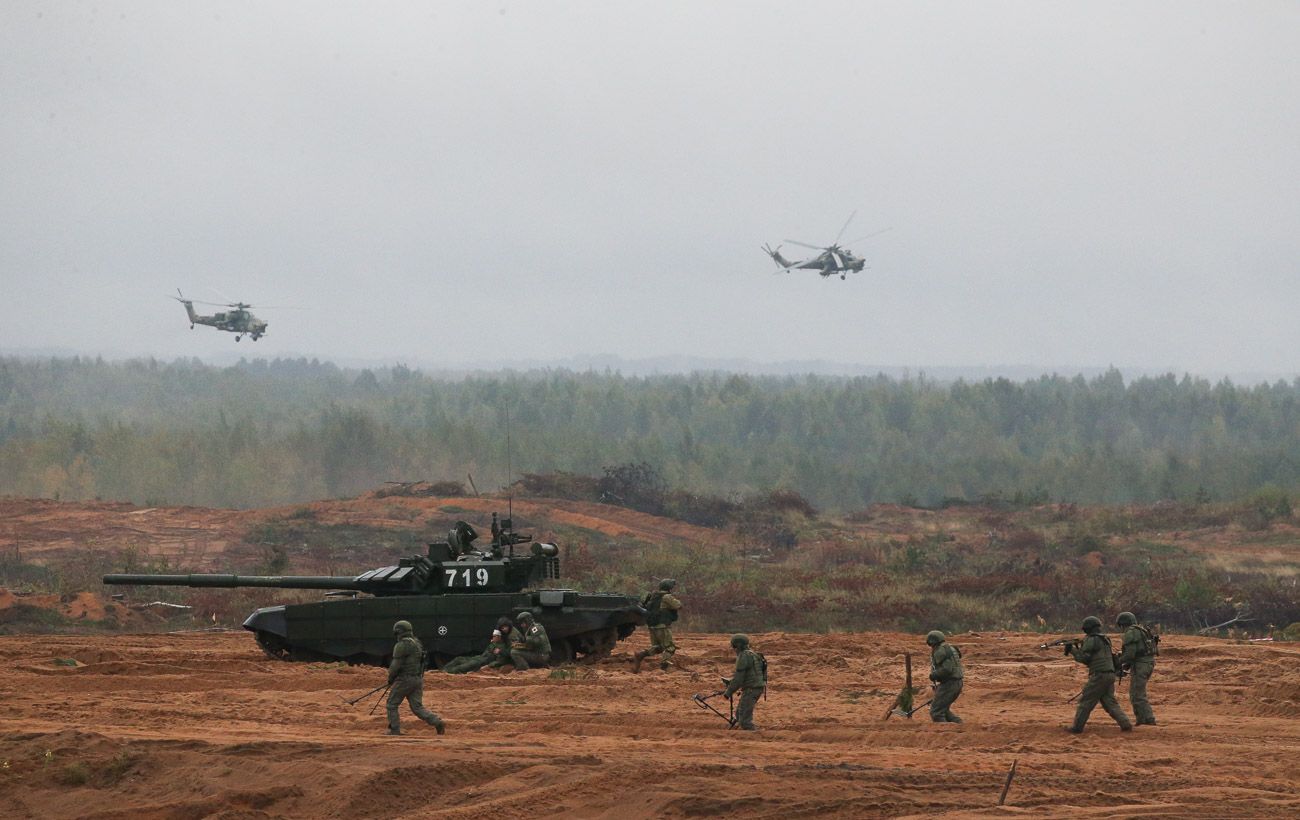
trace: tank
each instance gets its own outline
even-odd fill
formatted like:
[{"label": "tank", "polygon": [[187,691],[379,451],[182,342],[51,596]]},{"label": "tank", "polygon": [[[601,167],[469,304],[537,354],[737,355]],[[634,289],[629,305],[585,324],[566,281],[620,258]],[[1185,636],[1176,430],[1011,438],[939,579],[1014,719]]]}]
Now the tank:
[{"label": "tank", "polygon": [[555,586],[561,572],[557,546],[513,533],[509,517],[501,521],[493,513],[491,546],[481,551],[472,545],[479,535],[467,522],[457,522],[444,541],[429,543],[427,554],[401,558],[395,566],[379,567],[354,576],[248,576],[221,574],[152,575],[148,574],[105,574],[103,584],[222,588],[255,587],[325,590],[325,601],[267,607],[256,610],[242,623],[269,657],[287,661],[345,661],[351,664],[388,665],[393,645],[392,624],[398,620],[410,621],[436,667],[456,656],[481,653],[499,618],[530,610],[547,631],[552,645],[552,663],[601,659],[645,621],[637,598],[616,593],[585,593]]}]

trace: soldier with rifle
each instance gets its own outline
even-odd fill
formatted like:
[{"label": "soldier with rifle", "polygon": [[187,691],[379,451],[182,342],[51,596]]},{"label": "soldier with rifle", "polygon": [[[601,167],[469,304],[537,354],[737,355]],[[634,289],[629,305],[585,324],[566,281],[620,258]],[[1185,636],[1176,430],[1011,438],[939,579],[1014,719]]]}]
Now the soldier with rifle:
[{"label": "soldier with rifle", "polygon": [[1066,730],[1076,734],[1081,733],[1093,709],[1100,703],[1105,710],[1117,723],[1123,731],[1131,731],[1133,727],[1128,718],[1119,706],[1114,693],[1117,676],[1116,659],[1109,638],[1101,632],[1102,622],[1094,616],[1087,616],[1081,626],[1086,635],[1081,642],[1063,641],[1065,655],[1088,667],[1089,677],[1081,693],[1073,724]]},{"label": "soldier with rifle", "polygon": [[398,620],[393,627],[393,633],[398,640],[393,649],[388,678],[390,690],[386,704],[389,735],[401,735],[399,707],[405,699],[415,715],[434,727],[439,735],[445,734],[445,725],[438,715],[425,708],[422,702],[423,676],[426,664],[426,652],[421,642],[415,637],[411,623],[405,620]]},{"label": "soldier with rifle", "polygon": [[670,668],[676,647],[670,626],[676,621],[682,604],[672,593],[677,583],[674,579],[663,579],[660,583],[657,591],[649,593],[643,598],[641,605],[645,612],[645,620],[650,633],[651,645],[649,649],[637,652],[634,657],[632,671],[639,674],[643,660],[652,655],[663,653],[659,665],[660,669],[666,671]]},{"label": "soldier with rifle", "polygon": [[1121,670],[1129,674],[1129,697],[1137,725],[1156,725],[1156,719],[1147,696],[1147,683],[1153,673],[1158,649],[1159,637],[1146,628],[1138,624],[1135,615],[1130,612],[1121,612],[1117,618],[1117,626],[1124,628],[1119,664]]}]

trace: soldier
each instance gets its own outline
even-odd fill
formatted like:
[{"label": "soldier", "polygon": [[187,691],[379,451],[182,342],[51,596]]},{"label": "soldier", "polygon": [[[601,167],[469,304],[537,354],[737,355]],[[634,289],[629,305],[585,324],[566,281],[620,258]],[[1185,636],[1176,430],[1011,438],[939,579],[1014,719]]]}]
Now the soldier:
[{"label": "soldier", "polygon": [[462,674],[474,671],[485,667],[498,668],[509,661],[510,651],[510,637],[513,631],[509,618],[501,617],[488,645],[480,655],[459,657],[446,664],[442,671],[449,674]]},{"label": "soldier", "polygon": [[1129,673],[1129,697],[1137,725],[1156,725],[1156,720],[1147,696],[1147,683],[1154,671],[1155,659],[1158,653],[1158,640],[1149,630],[1137,624],[1136,616],[1130,612],[1121,612],[1117,618],[1117,625],[1124,629],[1120,661],[1121,667]]},{"label": "soldier", "polygon": [[390,735],[400,735],[399,705],[406,700],[414,714],[434,727],[439,735],[445,734],[445,726],[439,716],[425,708],[422,702],[423,680],[425,661],[425,650],[418,638],[414,637],[412,625],[408,621],[400,620],[393,625],[394,636],[398,638],[393,650],[388,679],[390,690],[386,705]]},{"label": "soldier", "polygon": [[533,614],[527,610],[519,613],[516,619],[519,628],[516,633],[510,652],[510,659],[516,670],[522,671],[534,666],[548,666],[552,648],[543,625],[535,622]]},{"label": "soldier", "polygon": [[733,676],[726,684],[726,688],[717,694],[722,694],[730,698],[737,691],[742,691],[740,702],[736,712],[736,721],[742,730],[756,730],[753,720],[754,709],[757,701],[764,694],[766,686],[765,659],[758,653],[749,648],[749,637],[743,634],[732,635],[730,644],[738,656]]},{"label": "soldier", "polygon": [[961,694],[963,686],[963,671],[960,651],[954,646],[946,642],[946,636],[942,631],[934,630],[927,633],[926,642],[932,649],[930,679],[935,686],[935,690],[930,706],[930,715],[933,722],[962,723],[962,720],[951,711],[950,707]]},{"label": "soldier", "polygon": [[638,674],[645,658],[651,655],[664,653],[659,665],[661,670],[668,670],[676,650],[670,625],[677,620],[681,603],[671,592],[676,586],[675,579],[665,579],[660,582],[658,590],[647,594],[642,601],[642,608],[646,610],[645,618],[650,634],[651,645],[649,649],[637,652],[634,658],[632,671]]},{"label": "soldier", "polygon": [[1093,709],[1099,702],[1105,710],[1119,725],[1122,731],[1131,731],[1133,727],[1128,718],[1119,706],[1114,694],[1116,679],[1115,663],[1109,638],[1101,633],[1102,622],[1094,616],[1087,616],[1081,624],[1086,636],[1078,646],[1071,643],[1065,644],[1065,653],[1088,667],[1089,677],[1082,691],[1073,724],[1067,730],[1076,734],[1081,733]]}]

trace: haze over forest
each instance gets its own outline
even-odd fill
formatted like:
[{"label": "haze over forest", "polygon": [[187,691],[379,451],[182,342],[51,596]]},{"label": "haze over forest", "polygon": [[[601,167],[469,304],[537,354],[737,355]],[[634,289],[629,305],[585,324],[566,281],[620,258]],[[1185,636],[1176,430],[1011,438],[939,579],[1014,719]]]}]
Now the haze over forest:
[{"label": "haze over forest", "polygon": [[1117,370],[1094,377],[938,382],[925,379],[748,376],[723,373],[644,377],[556,371],[436,378],[408,368],[349,370],[306,360],[256,361],[225,369],[189,362],[0,359],[0,494],[81,499],[100,497],[153,505],[264,506],[355,494],[389,481],[468,480],[493,491],[528,473],[569,472],[593,477],[628,465],[644,465],[660,488],[728,498],[789,489],[832,511],[848,512],[879,501],[927,505],[984,501],[1025,503],[1237,500],[1256,493],[1293,493],[1300,488],[1300,380],[1251,387],[1170,375],[1126,381]]}]

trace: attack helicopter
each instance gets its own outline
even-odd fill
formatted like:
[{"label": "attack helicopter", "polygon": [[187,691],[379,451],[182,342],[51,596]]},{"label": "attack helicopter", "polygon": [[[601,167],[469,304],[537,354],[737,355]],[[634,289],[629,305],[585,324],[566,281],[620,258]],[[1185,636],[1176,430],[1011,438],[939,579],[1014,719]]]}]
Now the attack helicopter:
[{"label": "attack helicopter", "polygon": [[[790,239],[783,241],[821,252],[816,256],[805,260],[791,261],[784,258],[780,253],[781,245],[774,249],[765,244],[762,248],[784,272],[799,269],[816,270],[821,277],[825,278],[838,274],[843,281],[849,273],[861,272],[865,267],[865,260],[839,244],[840,239],[858,212],[854,211],[845,223],[830,246],[818,246]],[[891,230],[887,228],[848,243],[853,244]]]},{"label": "attack helicopter", "polygon": [[243,335],[249,335],[254,342],[267,333],[268,322],[255,317],[248,309],[254,306],[242,302],[220,303],[198,302],[198,304],[232,308],[229,312],[218,312],[210,316],[204,316],[197,313],[194,308],[195,300],[186,299],[178,288],[179,296],[169,297],[180,302],[185,307],[192,329],[198,324],[210,326],[220,330],[235,333],[235,342],[240,341]]}]

